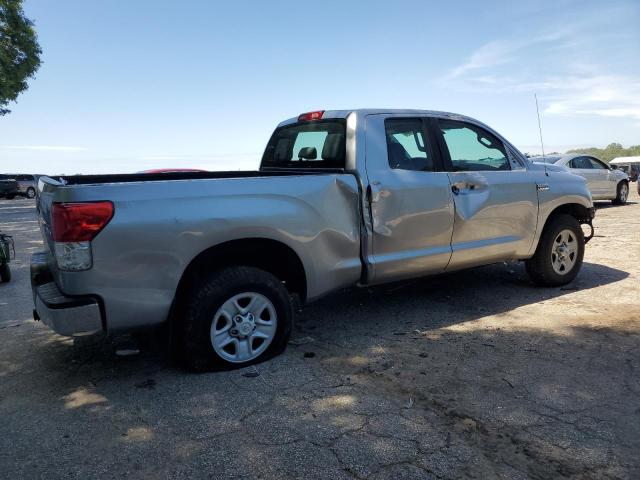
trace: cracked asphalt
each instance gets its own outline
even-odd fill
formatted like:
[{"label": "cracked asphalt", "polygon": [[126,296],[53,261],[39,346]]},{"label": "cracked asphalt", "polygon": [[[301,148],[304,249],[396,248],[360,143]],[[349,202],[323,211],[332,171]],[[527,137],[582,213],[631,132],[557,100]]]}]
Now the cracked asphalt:
[{"label": "cracked asphalt", "polygon": [[139,356],[116,357],[111,340],[99,338],[76,341],[58,336],[32,319],[27,256],[41,247],[32,201],[0,201],[0,229],[15,236],[18,257],[13,265],[14,281],[0,286],[0,478],[89,478],[404,479],[471,478],[541,479],[552,478],[640,479],[640,200],[633,187],[629,205],[620,207],[598,204],[595,238],[587,245],[584,268],[575,282],[564,288],[537,288],[530,284],[521,264],[499,264],[449,275],[373,288],[342,291],[307,307],[298,317],[293,342],[284,355],[255,367],[221,373],[192,374],[179,369],[157,343],[146,341]]}]

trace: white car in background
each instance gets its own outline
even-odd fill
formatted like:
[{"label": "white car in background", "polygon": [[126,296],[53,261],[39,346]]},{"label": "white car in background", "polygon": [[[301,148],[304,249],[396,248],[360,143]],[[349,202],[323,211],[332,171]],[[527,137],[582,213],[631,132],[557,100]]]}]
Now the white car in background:
[{"label": "white car in background", "polygon": [[581,154],[565,154],[561,155],[551,155],[543,157],[535,157],[530,159],[534,162],[552,164],[566,168],[572,173],[579,175],[586,179],[588,187],[592,195],[593,200],[611,200],[614,204],[621,205],[627,202],[629,191],[629,176],[624,172],[616,168],[612,168],[600,159],[592,156]]}]

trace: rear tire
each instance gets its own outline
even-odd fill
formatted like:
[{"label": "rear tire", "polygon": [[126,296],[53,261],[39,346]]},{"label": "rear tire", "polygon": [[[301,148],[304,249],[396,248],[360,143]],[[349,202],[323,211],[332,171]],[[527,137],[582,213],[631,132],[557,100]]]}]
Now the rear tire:
[{"label": "rear tire", "polygon": [[26,196],[28,199],[32,199],[35,198],[36,194],[35,190],[33,187],[29,187],[26,192]]},{"label": "rear tire", "polygon": [[578,221],[572,216],[565,214],[560,214],[551,219],[544,229],[534,256],[525,262],[526,271],[534,283],[540,286],[559,286],[567,284],[574,280],[580,270],[583,260],[585,243],[582,229]]},{"label": "rear tire", "polygon": [[185,302],[184,312],[179,328],[180,355],[186,367],[194,371],[208,371],[243,367],[270,359],[285,350],[292,328],[293,320],[293,307],[288,291],[277,277],[261,269],[245,266],[227,268],[214,272],[196,284]]},{"label": "rear tire", "polygon": [[615,205],[622,205],[626,204],[628,198],[629,190],[629,183],[624,180],[617,185],[617,191],[616,198],[611,201]]},{"label": "rear tire", "polygon": [[5,197],[6,199],[11,200],[15,198],[15,194],[7,194]]},{"label": "rear tire", "polygon": [[10,269],[9,264],[5,263],[5,264],[0,265],[0,279],[2,283],[6,283],[10,281],[11,279],[11,273]]}]

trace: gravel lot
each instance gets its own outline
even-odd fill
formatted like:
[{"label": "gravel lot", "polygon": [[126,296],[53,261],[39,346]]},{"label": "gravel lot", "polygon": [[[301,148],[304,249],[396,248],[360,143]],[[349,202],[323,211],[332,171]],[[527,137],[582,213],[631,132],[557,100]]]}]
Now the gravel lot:
[{"label": "gravel lot", "polygon": [[195,478],[300,479],[559,478],[640,478],[640,204],[634,183],[629,204],[620,208],[601,203],[595,220],[596,236],[587,247],[583,269],[577,280],[566,288],[533,288],[520,264],[499,264],[440,277],[375,288],[344,291],[307,307],[298,319],[293,343],[283,356],[255,367],[223,373],[191,374],[178,369],[161,349],[148,347],[135,357],[116,357],[111,342],[98,338],[76,342],[56,335],[32,319],[27,257],[42,246],[31,200],[0,201],[0,229],[15,236],[18,258],[13,265],[14,281],[0,286],[0,478]]}]

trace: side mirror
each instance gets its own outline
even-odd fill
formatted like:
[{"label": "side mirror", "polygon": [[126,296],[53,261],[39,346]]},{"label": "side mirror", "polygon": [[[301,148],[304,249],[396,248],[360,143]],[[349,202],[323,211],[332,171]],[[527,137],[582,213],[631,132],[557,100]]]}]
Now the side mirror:
[{"label": "side mirror", "polygon": [[618,166],[616,165],[609,165],[612,170],[617,170],[618,168]]},{"label": "side mirror", "polygon": [[317,149],[314,147],[304,147],[302,148],[301,148],[298,154],[298,158],[300,159],[313,160],[317,159]]}]

